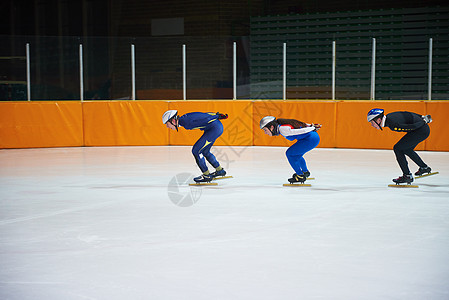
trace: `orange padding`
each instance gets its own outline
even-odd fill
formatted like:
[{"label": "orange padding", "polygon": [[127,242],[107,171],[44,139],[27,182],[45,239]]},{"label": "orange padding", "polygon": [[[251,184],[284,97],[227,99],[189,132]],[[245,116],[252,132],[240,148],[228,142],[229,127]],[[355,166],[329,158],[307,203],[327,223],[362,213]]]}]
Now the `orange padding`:
[{"label": "orange padding", "polygon": [[168,108],[168,102],[164,101],[96,101],[92,102],[83,102],[84,129],[84,140],[86,146],[109,146],[164,145],[168,145],[168,131],[162,123],[162,115]]},{"label": "orange padding", "polygon": [[395,111],[411,111],[421,114],[431,114],[434,122],[430,124],[431,134],[429,138],[418,146],[417,150],[449,151],[449,140],[447,136],[449,125],[446,119],[449,114],[449,101],[291,101],[267,100],[253,101],[212,100],[208,101],[92,101],[84,102],[65,101],[55,102],[0,102],[0,148],[55,147],[78,146],[116,146],[139,145],[193,145],[202,132],[198,130],[188,131],[181,128],[178,132],[169,130],[161,123],[161,116],[167,109],[177,109],[181,115],[193,111],[229,113],[230,118],[222,121],[225,129],[222,136],[217,140],[216,145],[240,146],[288,146],[293,143],[280,136],[268,137],[259,127],[259,120],[266,115],[285,118],[295,118],[308,123],[320,123],[324,126],[319,132],[321,139],[319,147],[325,147],[379,149],[391,149],[403,134],[384,129],[383,131],[376,130],[365,120],[368,110],[375,107],[384,108],[387,113]]},{"label": "orange padding", "polygon": [[82,102],[64,101],[62,102],[4,102],[0,103],[0,148],[18,148],[41,147],[52,147],[83,146]]}]

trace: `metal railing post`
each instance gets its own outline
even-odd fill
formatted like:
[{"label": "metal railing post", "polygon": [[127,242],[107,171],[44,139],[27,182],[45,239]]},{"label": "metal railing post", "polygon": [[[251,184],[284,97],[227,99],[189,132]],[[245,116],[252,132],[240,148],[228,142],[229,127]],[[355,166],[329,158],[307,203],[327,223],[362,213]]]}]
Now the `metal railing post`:
[{"label": "metal railing post", "polygon": [[429,47],[428,70],[428,100],[431,100],[432,98],[432,65],[433,47],[433,40],[431,37],[429,40]]},{"label": "metal railing post", "polygon": [[332,100],[335,100],[336,80],[336,41],[333,41],[332,46]]},{"label": "metal railing post", "polygon": [[136,100],[136,94],[135,77],[135,48],[134,44],[131,44],[131,71],[132,79],[131,77],[132,83],[132,94],[131,96],[132,100]]},{"label": "metal railing post", "polygon": [[237,63],[236,42],[234,42],[233,45],[233,100],[236,100],[237,98]]},{"label": "metal railing post", "polygon": [[375,77],[376,51],[376,40],[374,37],[372,40],[372,57],[371,76],[371,87],[370,98],[371,100],[375,100]]},{"label": "metal railing post", "polygon": [[27,74],[27,100],[30,101],[31,101],[31,83],[30,64],[30,50],[29,43],[27,43],[26,46],[26,60],[27,64],[26,68]]},{"label": "metal railing post", "polygon": [[81,43],[79,46],[79,63],[80,81],[80,100],[83,101],[84,101],[84,82],[83,73],[83,47]]},{"label": "metal railing post", "polygon": [[183,100],[186,100],[186,46],[187,45],[183,44],[182,51],[182,55],[183,73]]},{"label": "metal railing post", "polygon": [[286,100],[286,78],[287,80],[286,73],[286,43],[283,43],[283,100]]}]

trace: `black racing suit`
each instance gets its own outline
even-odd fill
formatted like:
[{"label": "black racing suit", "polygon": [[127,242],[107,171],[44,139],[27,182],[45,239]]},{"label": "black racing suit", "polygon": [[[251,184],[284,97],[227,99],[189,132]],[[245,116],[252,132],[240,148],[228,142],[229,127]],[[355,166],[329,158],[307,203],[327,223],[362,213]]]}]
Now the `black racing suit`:
[{"label": "black racing suit", "polygon": [[407,133],[395,144],[393,149],[398,163],[404,175],[405,174],[410,174],[410,172],[405,154],[421,168],[428,167],[414,150],[417,145],[428,137],[430,133],[430,129],[427,123],[423,119],[421,115],[415,113],[402,111],[404,112],[395,112],[387,114],[386,117],[385,126],[390,128],[392,131],[403,132]]}]

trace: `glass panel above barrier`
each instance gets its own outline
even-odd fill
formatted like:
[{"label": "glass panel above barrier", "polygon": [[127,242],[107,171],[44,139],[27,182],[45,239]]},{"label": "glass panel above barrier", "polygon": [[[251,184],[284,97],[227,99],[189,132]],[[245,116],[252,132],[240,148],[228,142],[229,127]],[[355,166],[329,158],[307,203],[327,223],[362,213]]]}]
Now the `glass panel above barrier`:
[{"label": "glass panel above barrier", "polygon": [[[247,47],[245,38],[234,38],[219,36],[200,36],[198,37],[166,37],[136,38],[134,41],[136,49],[136,86],[138,99],[155,99],[159,100],[172,99],[183,99],[184,81],[186,90],[186,99],[233,99],[233,42],[237,42],[237,98],[245,98],[249,96],[248,92],[244,90],[248,80],[248,70]],[[185,45],[185,65],[183,65],[183,45]],[[185,81],[182,73],[185,67]]]},{"label": "glass panel above barrier", "polygon": [[80,40],[76,37],[68,37],[64,36],[58,37],[43,37],[35,36],[30,39],[30,70],[31,100],[80,100],[79,73],[79,48]]},{"label": "glass panel above barrier", "polygon": [[[370,98],[372,47],[371,32],[334,35],[328,32],[320,33],[321,38],[307,33],[303,39],[299,34],[279,34],[268,35],[263,32],[241,37],[219,36],[121,37],[19,36],[0,36],[0,101],[27,101],[27,72],[26,45],[29,44],[31,100],[80,100],[83,92],[83,100],[132,100],[134,93],[137,100],[183,100],[185,81],[186,100],[205,99],[283,99],[284,89],[284,55],[283,44],[286,43],[286,99],[332,99],[332,42],[336,41],[335,100],[361,100]],[[428,96],[429,52],[428,37],[423,35],[403,40],[387,36],[377,37],[375,85],[375,100],[426,100]],[[449,99],[448,71],[449,39],[441,33],[436,33],[433,40],[432,85],[432,100]],[[183,45],[185,45],[186,60],[183,66]],[[80,66],[80,45],[82,45],[82,70]],[[234,81],[234,61],[236,68],[236,77]],[[83,75],[83,86],[80,80],[81,70]],[[234,58],[234,41],[236,49]],[[132,63],[134,53],[134,69]]]},{"label": "glass panel above barrier", "polygon": [[26,84],[27,80],[26,71],[26,44],[30,40],[26,37],[21,37],[13,38],[9,36],[0,36],[0,101],[16,101],[27,100],[27,88]]},{"label": "glass panel above barrier", "polygon": [[129,42],[129,38],[118,38],[98,37],[86,38],[82,38],[83,52],[83,56],[84,100],[101,100],[130,99],[130,63],[128,46]]}]

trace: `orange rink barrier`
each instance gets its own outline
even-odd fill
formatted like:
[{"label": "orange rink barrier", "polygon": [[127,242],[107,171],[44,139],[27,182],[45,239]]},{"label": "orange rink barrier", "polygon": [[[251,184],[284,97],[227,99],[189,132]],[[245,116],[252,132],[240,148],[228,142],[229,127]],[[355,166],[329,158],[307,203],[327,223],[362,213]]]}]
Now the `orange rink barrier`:
[{"label": "orange rink barrier", "polygon": [[0,148],[59,147],[82,146],[182,145],[193,145],[203,132],[199,130],[188,131],[181,128],[178,132],[167,129],[160,118],[167,109],[177,109],[180,115],[195,111],[228,113],[230,119],[222,120],[224,132],[214,145],[243,146],[288,146],[293,143],[280,136],[272,137],[266,136],[259,127],[259,122],[262,117],[270,115],[280,118],[295,118],[308,123],[319,123],[324,126],[318,132],[321,139],[318,147],[331,148],[391,149],[404,133],[392,132],[387,128],[382,131],[372,128],[365,118],[369,110],[377,107],[385,109],[386,113],[397,111],[410,111],[422,114],[431,114],[434,121],[430,124],[431,134],[429,138],[418,146],[416,150],[449,151],[449,123],[445,121],[449,113],[449,101],[371,101],[253,100],[213,100],[181,101],[88,101],[82,102],[68,101],[4,102],[0,103]]},{"label": "orange rink barrier", "polygon": [[168,108],[168,102],[164,101],[91,101],[83,103],[84,129],[84,136],[85,146],[119,146],[158,145],[167,145],[169,140],[168,137],[168,132],[162,122],[162,115]]},{"label": "orange rink barrier", "polygon": [[19,148],[42,147],[56,147],[83,146],[83,138],[82,103],[78,101],[44,102],[37,101],[35,102],[4,102],[0,103],[0,148]]},{"label": "orange rink barrier", "polygon": [[[394,144],[406,133],[393,132],[389,128],[385,128],[381,131],[374,128],[367,121],[366,117],[369,110],[373,108],[384,108],[385,114],[396,111],[409,111],[418,113],[423,115],[426,114],[426,109],[425,102],[411,102],[389,101],[372,101],[348,102],[337,102],[337,109],[336,136],[336,142],[335,147],[340,148],[352,148],[358,146],[355,148],[376,149],[392,149]],[[417,146],[416,150],[424,150],[427,140]]]}]

